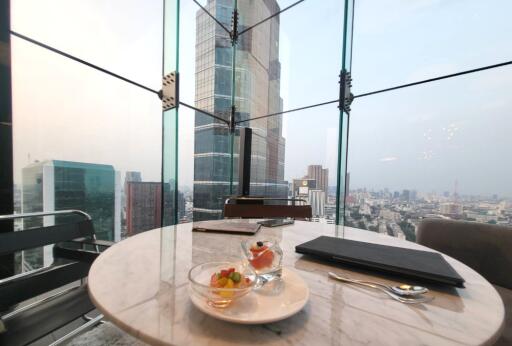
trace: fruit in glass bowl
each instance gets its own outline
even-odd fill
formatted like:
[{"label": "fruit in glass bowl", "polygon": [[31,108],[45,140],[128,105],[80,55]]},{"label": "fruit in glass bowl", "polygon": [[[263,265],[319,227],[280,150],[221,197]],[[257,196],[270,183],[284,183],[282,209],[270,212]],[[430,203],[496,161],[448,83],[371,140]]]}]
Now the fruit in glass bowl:
[{"label": "fruit in glass bowl", "polygon": [[265,268],[269,268],[272,267],[275,255],[273,250],[269,248],[268,243],[261,241],[259,241],[252,244],[249,249],[252,255],[249,259],[249,263],[257,270],[261,270]]},{"label": "fruit in glass bowl", "polygon": [[281,271],[281,266],[283,254],[282,250],[279,246],[278,242],[272,239],[265,240],[257,240],[259,241],[249,240],[243,241],[241,244],[243,257],[250,267],[252,267],[258,276],[269,276],[265,279],[269,280],[273,276],[278,276]]},{"label": "fruit in glass bowl", "polygon": [[252,269],[239,263],[227,262],[209,262],[194,266],[188,273],[190,292],[207,300],[208,305],[217,308],[224,308],[228,306],[251,291],[256,281],[256,274]]}]

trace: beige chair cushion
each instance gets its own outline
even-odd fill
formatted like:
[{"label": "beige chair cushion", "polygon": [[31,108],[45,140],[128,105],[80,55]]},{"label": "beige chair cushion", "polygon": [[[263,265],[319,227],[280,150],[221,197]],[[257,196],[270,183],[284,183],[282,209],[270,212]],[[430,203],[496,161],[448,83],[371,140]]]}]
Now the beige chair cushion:
[{"label": "beige chair cushion", "polygon": [[502,336],[498,340],[494,346],[508,346],[512,345],[512,290],[498,286],[494,286],[500,295],[504,303],[505,307],[505,325]]},{"label": "beige chair cushion", "polygon": [[482,275],[491,283],[512,289],[512,276],[509,271],[512,266],[512,227],[494,225],[471,222],[435,219],[425,219],[420,224],[417,231],[417,242],[421,244],[444,253],[464,263]]}]

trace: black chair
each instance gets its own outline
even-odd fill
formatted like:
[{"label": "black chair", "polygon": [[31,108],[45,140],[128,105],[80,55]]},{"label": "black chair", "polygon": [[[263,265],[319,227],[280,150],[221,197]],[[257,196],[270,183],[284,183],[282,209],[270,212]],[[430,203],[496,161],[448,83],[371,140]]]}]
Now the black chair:
[{"label": "black chair", "polygon": [[418,243],[442,252],[464,263],[479,273],[492,283],[502,298],[505,306],[505,327],[501,337],[495,345],[512,345],[512,277],[511,273],[512,263],[512,227],[462,221],[435,219],[425,219],[420,224],[417,231],[417,239]]},{"label": "black chair", "polygon": [[[238,197],[230,197],[225,201],[224,208],[224,217],[229,218],[290,218],[306,220],[312,218],[312,209],[310,205],[306,205],[306,201],[301,199],[273,198],[240,196]],[[293,204],[276,204],[280,202],[290,202]],[[298,205],[295,203],[303,203],[302,205]]]},{"label": "black chair", "polygon": [[0,216],[0,220],[10,220],[21,218],[55,215],[79,215],[81,220],[49,226],[33,228],[21,231],[0,233],[0,255],[14,254],[14,252],[55,244],[53,250],[54,262],[49,266],[29,271],[0,280],[0,345],[16,346],[29,344],[53,332],[74,320],[83,317],[89,321],[58,340],[55,344],[59,343],[100,322],[102,315],[90,319],[85,315],[95,309],[88,295],[86,280],[90,267],[99,254],[99,248],[111,246],[111,242],[100,241],[96,239],[91,217],[84,212],[77,210],[64,210],[62,211],[31,213]]}]

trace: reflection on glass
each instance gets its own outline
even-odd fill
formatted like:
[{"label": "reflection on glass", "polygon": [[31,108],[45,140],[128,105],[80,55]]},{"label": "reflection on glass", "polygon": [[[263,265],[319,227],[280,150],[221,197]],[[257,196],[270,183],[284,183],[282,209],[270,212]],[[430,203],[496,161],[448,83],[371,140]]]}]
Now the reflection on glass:
[{"label": "reflection on glass", "polygon": [[346,224],[352,226],[408,239],[415,240],[417,226],[423,217],[465,220],[508,225],[512,224],[512,166],[509,159],[511,142],[510,131],[511,125],[509,91],[512,86],[512,67],[503,67],[497,69],[358,99],[354,102],[350,128],[349,163],[350,184],[347,200]]}]

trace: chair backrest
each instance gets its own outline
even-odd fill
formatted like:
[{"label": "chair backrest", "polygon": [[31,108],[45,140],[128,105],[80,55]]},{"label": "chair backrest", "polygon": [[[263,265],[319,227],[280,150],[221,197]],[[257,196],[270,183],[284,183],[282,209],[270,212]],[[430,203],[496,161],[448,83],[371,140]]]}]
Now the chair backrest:
[{"label": "chair backrest", "polygon": [[21,231],[0,233],[0,255],[10,254],[17,251],[34,248],[66,241],[82,237],[94,236],[94,228],[91,220],[82,220],[75,222],[50,226],[33,228]]},{"label": "chair backrest", "polygon": [[417,231],[417,242],[421,244],[444,253],[464,263],[478,272],[493,284],[512,289],[512,277],[511,273],[512,263],[512,227],[461,221],[436,219],[425,219],[420,224]]},{"label": "chair backrest", "polygon": [[[41,268],[0,280],[0,311],[4,310],[15,304],[37,296],[41,294],[78,280],[87,276],[90,265],[78,262],[62,263],[45,268]],[[73,214],[81,214],[87,219],[57,225],[38,227],[20,231],[0,233],[0,255],[10,254],[19,251],[72,240],[78,238],[95,236],[92,221],[88,215],[79,211],[59,211],[57,212],[47,212],[23,214],[5,215],[0,216],[0,220],[8,220],[12,219],[50,215]]]},{"label": "chair backrest", "polygon": [[224,205],[224,217],[254,218],[284,218],[307,219],[312,217],[312,209],[310,205],[271,205],[246,203],[242,204],[230,204],[228,203]]}]

